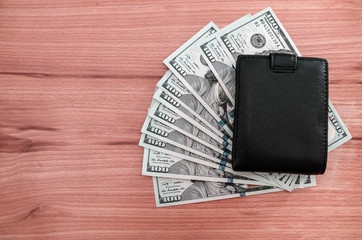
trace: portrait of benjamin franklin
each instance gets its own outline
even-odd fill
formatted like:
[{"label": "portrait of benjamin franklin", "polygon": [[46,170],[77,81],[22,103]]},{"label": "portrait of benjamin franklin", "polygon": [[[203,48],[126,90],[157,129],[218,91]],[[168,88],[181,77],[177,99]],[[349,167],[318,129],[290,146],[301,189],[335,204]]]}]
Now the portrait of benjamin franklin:
[{"label": "portrait of benjamin franklin", "polygon": [[236,85],[235,76],[235,69],[221,62],[216,61],[218,62],[213,63],[215,70],[216,68],[217,73],[222,80],[222,81],[225,85],[227,89],[233,98],[235,98],[235,83]]},{"label": "portrait of benjamin franklin", "polygon": [[[198,94],[200,96],[204,99],[215,113],[222,119],[228,121],[227,110],[228,97],[227,96],[214,75],[211,70],[210,70],[205,73],[203,77],[195,75],[189,74],[184,77],[185,79],[190,85]],[[201,55],[200,57],[200,61],[203,65],[207,66],[207,64]],[[204,113],[206,117],[213,117],[207,115],[209,114]],[[199,109],[198,113],[203,111]]]}]

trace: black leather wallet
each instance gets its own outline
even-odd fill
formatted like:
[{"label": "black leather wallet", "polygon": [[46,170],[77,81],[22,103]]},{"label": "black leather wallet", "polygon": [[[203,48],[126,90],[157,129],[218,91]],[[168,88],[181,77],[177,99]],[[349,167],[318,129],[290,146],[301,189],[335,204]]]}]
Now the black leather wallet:
[{"label": "black leather wallet", "polygon": [[236,73],[236,86],[234,131],[232,155],[232,165],[234,170],[241,171],[280,172],[306,174],[323,174],[326,168],[327,156],[327,139],[328,131],[327,127],[328,107],[328,60],[318,58],[300,57],[290,54],[273,53],[268,56],[252,55],[240,55],[237,60]]}]

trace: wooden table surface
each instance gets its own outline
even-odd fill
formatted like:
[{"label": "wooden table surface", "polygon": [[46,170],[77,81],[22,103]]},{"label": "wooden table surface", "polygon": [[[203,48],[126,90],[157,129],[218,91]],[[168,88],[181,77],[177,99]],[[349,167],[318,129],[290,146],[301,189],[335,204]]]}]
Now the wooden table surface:
[{"label": "wooden table surface", "polygon": [[[362,1],[260,1],[179,1],[161,0],[153,1],[31,0],[1,0],[0,5],[0,239],[306,239],[362,239],[362,130],[361,126],[362,110]],[[167,69],[161,61],[211,20],[222,27],[248,13],[254,14],[267,7],[271,6],[303,55],[328,58],[330,70],[330,98],[353,136],[352,140],[329,154],[328,166],[325,174],[317,177],[317,187],[300,190],[172,207],[156,208],[151,178],[141,175],[143,149],[138,146],[140,131],[157,82]]]}]

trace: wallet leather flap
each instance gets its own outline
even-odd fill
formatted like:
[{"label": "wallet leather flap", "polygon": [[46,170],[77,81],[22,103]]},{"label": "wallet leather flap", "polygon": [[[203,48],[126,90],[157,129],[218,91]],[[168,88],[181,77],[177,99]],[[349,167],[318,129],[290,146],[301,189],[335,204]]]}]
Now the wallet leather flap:
[{"label": "wallet leather flap", "polygon": [[288,72],[293,72],[297,70],[297,56],[294,54],[285,54],[271,53],[270,56],[271,68],[273,72],[281,72],[279,73]]},{"label": "wallet leather flap", "polygon": [[232,160],[234,170],[247,171],[284,172],[307,174],[320,174],[325,171],[327,158],[327,128],[328,106],[328,64],[325,59],[300,57],[289,54],[271,54],[270,56],[242,55],[237,59],[236,80],[236,98]]}]

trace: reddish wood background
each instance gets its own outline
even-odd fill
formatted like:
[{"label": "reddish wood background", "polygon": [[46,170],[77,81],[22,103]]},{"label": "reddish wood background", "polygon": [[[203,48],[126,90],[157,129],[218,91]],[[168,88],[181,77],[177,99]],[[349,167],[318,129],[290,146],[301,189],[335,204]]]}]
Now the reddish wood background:
[{"label": "reddish wood background", "polygon": [[[208,0],[190,1],[117,1],[65,0],[61,1],[41,0],[1,0],[0,5],[0,239],[242,239],[362,239],[362,147],[361,143],[362,93],[362,1],[213,1]],[[211,20],[222,27],[248,13],[255,13],[268,6],[272,7],[304,56],[316,56],[328,58],[330,68],[330,98],[354,137],[351,141],[329,154],[329,161],[326,175],[316,177],[319,186],[290,193],[286,192],[166,208],[156,208],[151,178],[141,175],[142,148],[137,146],[143,121],[157,82],[167,69],[161,61]]]}]

